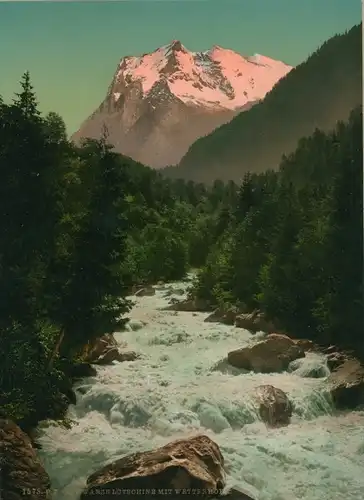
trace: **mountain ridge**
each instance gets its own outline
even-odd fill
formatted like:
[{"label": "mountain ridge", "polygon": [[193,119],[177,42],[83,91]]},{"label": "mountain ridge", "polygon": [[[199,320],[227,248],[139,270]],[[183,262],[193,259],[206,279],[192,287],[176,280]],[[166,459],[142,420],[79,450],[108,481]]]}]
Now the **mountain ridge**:
[{"label": "mountain ridge", "polygon": [[158,48],[152,52],[137,56],[126,56],[121,59],[115,72],[105,98],[99,106],[83,123],[78,131],[71,138],[78,143],[82,137],[99,138],[102,132],[103,125],[107,125],[110,143],[114,145],[115,150],[147,165],[158,168],[177,163],[196,139],[207,134],[217,127],[233,118],[237,112],[249,108],[261,100],[277,81],[290,71],[292,67],[282,62],[258,54],[249,57],[216,45],[207,51],[191,52],[178,40],[174,40],[169,44]]},{"label": "mountain ridge", "polygon": [[246,171],[261,172],[268,169],[277,169],[283,154],[289,154],[294,150],[300,138],[310,135],[317,128],[327,131],[334,127],[337,121],[347,119],[352,109],[362,103],[362,44],[361,23],[342,34],[336,35],[325,42],[304,62],[296,67],[278,82],[260,103],[244,113],[240,113],[230,121],[194,143],[176,167],[169,167],[163,170],[165,175],[193,180],[199,182],[210,182],[215,179],[240,181]]}]

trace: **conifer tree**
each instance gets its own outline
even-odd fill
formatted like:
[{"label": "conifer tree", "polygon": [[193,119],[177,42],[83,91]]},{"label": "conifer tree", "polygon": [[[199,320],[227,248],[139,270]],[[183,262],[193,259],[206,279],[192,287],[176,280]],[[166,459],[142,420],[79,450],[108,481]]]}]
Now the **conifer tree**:
[{"label": "conifer tree", "polygon": [[22,90],[20,93],[15,93],[16,97],[13,101],[15,106],[21,110],[24,115],[27,119],[33,119],[40,116],[40,113],[38,109],[38,104],[34,90],[30,79],[30,74],[27,70],[23,75],[21,79],[20,83]]}]

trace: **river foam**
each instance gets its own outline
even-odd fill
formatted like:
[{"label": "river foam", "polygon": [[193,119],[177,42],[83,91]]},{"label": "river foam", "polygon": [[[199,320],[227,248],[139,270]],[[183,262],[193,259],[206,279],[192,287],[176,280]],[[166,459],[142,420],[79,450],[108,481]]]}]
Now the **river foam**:
[{"label": "river foam", "polygon": [[[155,296],[138,298],[130,315],[131,321],[128,330],[114,335],[119,342],[127,342],[129,348],[141,353],[142,359],[98,368],[97,377],[81,381],[77,386],[77,404],[70,407],[69,417],[77,423],[69,431],[49,424],[40,430],[41,454],[55,490],[55,500],[77,500],[88,476],[107,462],[127,454],[160,446],[174,439],[203,432],[208,435],[220,445],[226,461],[230,484],[239,485],[260,500],[359,500],[364,497],[364,412],[335,414],[325,383],[328,370],[322,357],[314,354],[290,366],[289,372],[280,374],[254,374],[231,369],[223,361],[228,351],[257,341],[262,335],[252,336],[248,331],[216,323],[204,323],[207,314],[164,311],[173,288],[179,296],[187,283],[177,283],[167,287],[160,287]],[[291,425],[278,429],[269,429],[260,421],[252,400],[256,387],[261,384],[271,384],[286,391],[295,406]]]}]

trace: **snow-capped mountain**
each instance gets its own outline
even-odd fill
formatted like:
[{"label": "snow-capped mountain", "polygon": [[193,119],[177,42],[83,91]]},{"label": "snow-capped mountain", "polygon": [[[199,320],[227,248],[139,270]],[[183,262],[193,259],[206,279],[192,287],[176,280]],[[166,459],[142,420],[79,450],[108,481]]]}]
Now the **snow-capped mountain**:
[{"label": "snow-capped mountain", "polygon": [[105,125],[108,130],[110,143],[114,145],[115,150],[147,165],[157,168],[178,163],[193,142],[200,137],[209,133],[217,127],[231,120],[236,113],[249,108],[264,97],[280,79],[293,68],[283,63],[258,54],[251,57],[245,57],[231,50],[216,46],[206,52],[190,52],[177,39],[169,44],[143,56],[127,56],[122,58],[104,100],[97,110],[84,122],[72,138],[76,142],[82,137],[99,138]]}]

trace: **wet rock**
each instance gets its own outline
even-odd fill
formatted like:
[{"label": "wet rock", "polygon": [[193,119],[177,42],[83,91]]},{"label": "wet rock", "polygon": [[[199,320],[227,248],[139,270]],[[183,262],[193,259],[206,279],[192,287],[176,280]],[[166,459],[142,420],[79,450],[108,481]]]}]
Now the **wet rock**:
[{"label": "wet rock", "polygon": [[136,298],[137,297],[154,296],[156,292],[155,288],[152,286],[148,286],[140,289],[135,293]]},{"label": "wet rock", "polygon": [[268,334],[277,330],[272,321],[267,320],[264,314],[258,310],[248,313],[246,305],[242,304],[237,307],[234,306],[227,309],[221,308],[216,309],[204,320],[207,322],[219,322],[230,325],[234,325],[239,328],[243,328],[248,330],[253,333],[260,331]]},{"label": "wet rock", "polygon": [[256,396],[259,406],[259,414],[264,422],[271,426],[278,426],[289,425],[293,410],[293,405],[284,391],[271,385],[261,385],[256,390]]},{"label": "wet rock", "polygon": [[285,335],[277,334],[270,334],[263,340],[253,345],[232,351],[228,353],[228,362],[235,367],[251,371],[264,373],[277,372],[281,372],[287,370],[289,364],[296,359],[306,357],[303,349],[296,345],[294,341]]},{"label": "wet rock", "polygon": [[331,373],[327,380],[335,406],[340,409],[354,409],[364,403],[364,367],[357,359],[351,358],[353,359],[347,359],[337,368]]},{"label": "wet rock", "polygon": [[106,334],[99,338],[93,340],[88,343],[85,347],[81,356],[83,362],[88,363],[94,363],[102,356],[113,347],[117,347],[118,343],[112,334]]},{"label": "wet rock", "polygon": [[107,334],[103,335],[102,339],[108,343],[110,345],[117,346],[118,344],[118,343],[115,338],[113,334]]},{"label": "wet rock", "polygon": [[190,298],[182,301],[178,301],[175,299],[171,299],[171,304],[164,310],[180,311],[187,312],[208,312],[212,309],[208,302],[202,299],[192,299]]},{"label": "wet rock", "polygon": [[140,354],[133,351],[120,351],[116,346],[107,351],[95,361],[95,364],[104,365],[110,364],[115,361],[121,362],[128,361],[132,361],[136,360],[140,358]]},{"label": "wet rock", "polygon": [[[89,477],[86,488],[79,499],[84,500],[88,499],[99,500],[111,500],[115,498],[115,491],[125,489],[129,490],[128,498],[153,498],[159,500],[167,496],[172,499],[182,497],[183,489],[193,489],[198,491],[201,496],[213,498],[215,490],[222,490],[225,485],[224,460],[218,445],[206,436],[200,436],[174,441],[164,446],[151,451],[141,452],[126,456],[106,466]],[[144,490],[155,490],[156,494],[148,493]]]},{"label": "wet rock", "polygon": [[317,350],[318,350],[317,346],[315,346],[314,342],[310,340],[306,339],[298,339],[293,341],[306,352]]},{"label": "wet rock", "polygon": [[239,314],[236,316],[235,323],[236,327],[245,329],[250,331],[254,333],[261,331],[265,333],[271,333],[277,331],[277,329],[273,322],[268,320],[262,312],[256,310],[251,313]]},{"label": "wet rock", "polygon": [[7,500],[51,500],[50,480],[40,460],[37,456],[32,446],[30,438],[12,421],[5,419],[0,419],[0,449],[1,467],[0,498]]},{"label": "wet rock", "polygon": [[235,325],[236,327],[245,329],[255,333],[258,331],[255,324],[254,323],[254,319],[256,315],[255,311],[254,313],[250,313],[240,314],[236,316]]},{"label": "wet rock", "polygon": [[327,365],[331,372],[335,370],[340,366],[347,360],[347,356],[345,354],[338,352],[331,352],[331,353],[327,355],[326,359],[327,361]]},{"label": "wet rock", "polygon": [[133,361],[137,360],[141,358],[141,354],[134,351],[121,351],[120,353],[120,357],[119,361],[121,362],[126,361]]},{"label": "wet rock", "polygon": [[119,352],[118,348],[114,347],[107,351],[102,354],[98,359],[93,362],[96,364],[103,365],[110,364],[114,361],[119,361],[120,352]]}]

